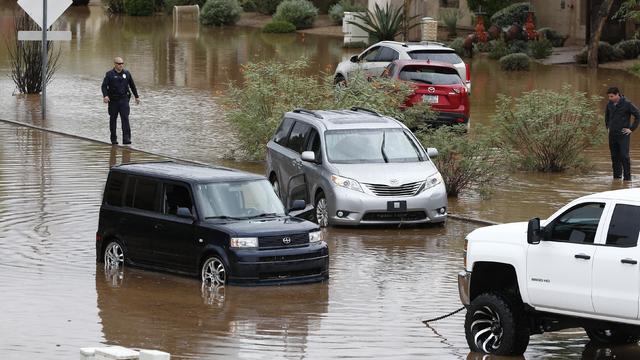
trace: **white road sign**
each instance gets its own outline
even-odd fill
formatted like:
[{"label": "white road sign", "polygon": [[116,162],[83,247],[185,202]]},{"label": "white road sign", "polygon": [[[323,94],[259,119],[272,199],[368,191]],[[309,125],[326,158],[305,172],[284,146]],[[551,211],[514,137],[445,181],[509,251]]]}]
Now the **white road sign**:
[{"label": "white road sign", "polygon": [[[18,0],[18,5],[23,8],[26,13],[42,28],[43,18],[43,0]],[[49,0],[47,3],[47,29],[57,20],[72,3],[72,0]]]}]

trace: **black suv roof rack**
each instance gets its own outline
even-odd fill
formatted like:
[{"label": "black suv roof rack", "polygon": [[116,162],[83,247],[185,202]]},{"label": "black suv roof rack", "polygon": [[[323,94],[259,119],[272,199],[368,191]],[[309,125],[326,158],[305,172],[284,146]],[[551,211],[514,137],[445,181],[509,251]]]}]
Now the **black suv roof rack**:
[{"label": "black suv roof rack", "polygon": [[367,112],[371,114],[376,116],[381,117],[381,115],[377,112],[373,110],[362,107],[355,106],[350,108],[351,111],[362,111]]},{"label": "black suv roof rack", "polygon": [[295,113],[305,113],[314,116],[314,117],[319,119],[323,119],[323,116],[314,111],[309,110],[302,108],[297,108],[292,111]]}]

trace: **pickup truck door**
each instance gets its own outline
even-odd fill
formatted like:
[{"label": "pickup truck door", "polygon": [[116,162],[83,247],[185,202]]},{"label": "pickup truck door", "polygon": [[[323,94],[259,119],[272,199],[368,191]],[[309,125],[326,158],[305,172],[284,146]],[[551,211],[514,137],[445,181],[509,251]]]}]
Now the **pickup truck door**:
[{"label": "pickup truck door", "polygon": [[593,258],[596,251],[596,246],[594,242],[602,227],[602,216],[606,203],[590,202],[576,205],[563,212],[548,223],[543,230],[543,238],[539,244],[532,244],[528,246],[527,255],[527,284],[530,303],[535,307],[590,313],[594,312],[591,296]]},{"label": "pickup truck door", "polygon": [[640,250],[638,246],[638,238],[640,231],[640,204],[630,202],[614,204],[612,214],[606,225],[606,237],[603,236],[603,246],[597,246],[594,259],[592,298],[595,312],[600,315],[611,316],[629,319],[637,319],[639,311],[638,302],[640,295],[640,272],[638,262],[640,258]]}]

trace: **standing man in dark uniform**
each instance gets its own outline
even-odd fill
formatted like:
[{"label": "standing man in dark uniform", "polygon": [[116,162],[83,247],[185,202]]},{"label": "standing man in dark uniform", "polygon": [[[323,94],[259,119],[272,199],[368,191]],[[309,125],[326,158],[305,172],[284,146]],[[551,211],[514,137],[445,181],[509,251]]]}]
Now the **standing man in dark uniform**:
[{"label": "standing man in dark uniform", "polygon": [[121,119],[123,136],[123,144],[131,144],[131,134],[129,120],[130,109],[129,103],[132,92],[135,98],[136,105],[140,104],[139,96],[133,79],[129,71],[124,69],[124,60],[117,56],[114,60],[114,68],[106,73],[102,85],[103,102],[108,104],[108,112],[110,116],[110,139],[112,144],[118,144],[117,139],[117,118],[119,113]]},{"label": "standing man in dark uniform", "polygon": [[[625,181],[631,180],[630,158],[629,154],[630,140],[630,134],[638,127],[640,120],[640,113],[637,108],[622,95],[617,87],[610,87],[607,91],[609,101],[605,111],[605,124],[608,130],[609,138],[609,144],[612,162],[613,174],[613,178],[621,178],[623,175]],[[630,118],[632,114],[634,117],[634,121],[631,125]]]}]

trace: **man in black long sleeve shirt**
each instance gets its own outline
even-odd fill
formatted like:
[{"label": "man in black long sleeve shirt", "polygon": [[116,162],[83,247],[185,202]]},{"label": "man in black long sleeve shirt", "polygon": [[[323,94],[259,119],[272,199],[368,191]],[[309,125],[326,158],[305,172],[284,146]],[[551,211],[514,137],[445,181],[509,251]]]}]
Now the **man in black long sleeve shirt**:
[{"label": "man in black long sleeve shirt", "polygon": [[117,139],[117,118],[119,113],[121,119],[123,136],[123,144],[131,144],[131,134],[129,120],[129,115],[130,111],[129,102],[132,93],[133,93],[136,104],[140,104],[139,96],[133,79],[129,71],[124,69],[124,60],[118,56],[114,60],[114,68],[106,73],[102,85],[103,102],[108,104],[108,112],[110,116],[110,139],[112,144],[118,144]]},{"label": "man in black long sleeve shirt", "polygon": [[[631,180],[629,148],[630,144],[630,134],[637,128],[640,121],[640,113],[637,108],[622,95],[617,87],[610,87],[607,92],[609,100],[605,112],[605,124],[608,130],[609,136],[609,145],[611,154],[613,173],[613,178],[620,178],[624,174],[624,180]],[[634,121],[631,125],[630,118],[632,114],[634,117]]]}]

